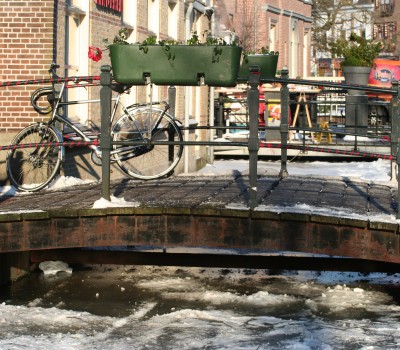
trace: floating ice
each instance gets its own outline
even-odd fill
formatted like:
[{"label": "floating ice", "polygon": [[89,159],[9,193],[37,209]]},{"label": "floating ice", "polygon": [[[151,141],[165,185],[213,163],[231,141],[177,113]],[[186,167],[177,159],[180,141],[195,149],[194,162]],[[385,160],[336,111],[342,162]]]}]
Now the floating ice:
[{"label": "floating ice", "polygon": [[45,275],[55,275],[59,272],[63,272],[72,273],[72,268],[69,268],[68,264],[60,261],[44,261],[46,262],[41,262],[39,265],[39,269],[42,270]]}]

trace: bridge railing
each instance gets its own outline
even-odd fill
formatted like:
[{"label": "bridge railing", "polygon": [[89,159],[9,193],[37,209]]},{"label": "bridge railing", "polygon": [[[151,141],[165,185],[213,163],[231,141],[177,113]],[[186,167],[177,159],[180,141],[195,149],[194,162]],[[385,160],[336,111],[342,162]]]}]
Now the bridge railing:
[{"label": "bridge railing", "polygon": [[[288,156],[287,152],[289,148],[300,149],[307,149],[308,145],[301,145],[289,144],[289,134],[300,127],[292,126],[290,118],[290,85],[309,86],[345,93],[349,90],[378,96],[383,95],[390,96],[390,102],[384,102],[390,110],[390,128],[386,132],[390,139],[390,155],[370,154],[376,158],[384,158],[396,163],[398,169],[400,160],[399,139],[400,122],[399,109],[399,82],[394,81],[391,88],[383,88],[317,80],[293,79],[289,78],[287,69],[282,69],[282,76],[269,79],[261,78],[257,67],[250,67],[249,79],[237,82],[247,85],[246,98],[248,113],[248,138],[242,142],[235,142],[230,145],[248,148],[249,158],[249,198],[248,207],[253,210],[257,205],[257,165],[259,148],[267,146],[260,139],[259,118],[259,84],[279,84],[281,118],[279,127],[280,143],[275,146],[281,148],[281,168],[279,174],[281,178],[288,176],[287,165]],[[110,201],[110,158],[111,148],[115,143],[111,141],[110,131],[111,97],[111,88],[112,78],[110,66],[102,66],[100,78],[101,88],[100,92],[101,108],[101,129],[100,146],[102,150],[102,197]],[[365,136],[374,137],[365,122],[359,125],[361,118],[356,117],[351,128],[337,132],[356,136]],[[201,145],[209,145],[214,146],[222,144],[214,141],[185,141],[181,143],[186,146]],[[355,101],[345,100],[345,106],[354,105],[357,113],[362,104]],[[310,126],[302,129],[308,132],[327,132],[327,130]],[[356,147],[349,153],[354,156],[367,156],[366,152],[359,152]],[[332,149],[320,148],[313,147],[313,150],[324,152],[332,152]],[[269,127],[267,125],[264,130],[268,131]],[[399,210],[396,218],[400,218]],[[221,124],[215,128],[222,128]],[[176,144],[180,142],[171,142]],[[381,104],[381,102],[374,103]]]}]

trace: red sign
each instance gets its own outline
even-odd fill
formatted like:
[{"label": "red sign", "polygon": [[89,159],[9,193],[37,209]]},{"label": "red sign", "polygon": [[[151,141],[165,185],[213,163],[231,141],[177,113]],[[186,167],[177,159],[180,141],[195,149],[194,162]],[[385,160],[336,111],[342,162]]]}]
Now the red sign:
[{"label": "red sign", "polygon": [[369,85],[381,87],[392,87],[392,80],[400,80],[400,61],[380,59],[374,59],[374,65],[370,73],[369,80]]},{"label": "red sign", "polygon": [[108,8],[118,12],[122,12],[123,6],[123,0],[96,0],[96,4],[100,6]]}]

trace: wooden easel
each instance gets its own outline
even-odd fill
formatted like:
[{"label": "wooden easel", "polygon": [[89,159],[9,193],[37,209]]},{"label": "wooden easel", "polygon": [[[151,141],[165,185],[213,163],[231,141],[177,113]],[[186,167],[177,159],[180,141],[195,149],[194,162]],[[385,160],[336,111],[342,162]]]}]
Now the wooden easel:
[{"label": "wooden easel", "polygon": [[[292,127],[295,127],[300,109],[301,102],[304,102],[304,106],[306,113],[309,128],[312,128],[312,124],[307,102],[306,93],[301,91],[298,98],[297,103],[296,109],[293,120]],[[293,139],[292,138],[293,131],[292,130],[289,134],[289,140]],[[313,141],[314,139],[314,134],[315,133],[311,132],[311,137]]]}]

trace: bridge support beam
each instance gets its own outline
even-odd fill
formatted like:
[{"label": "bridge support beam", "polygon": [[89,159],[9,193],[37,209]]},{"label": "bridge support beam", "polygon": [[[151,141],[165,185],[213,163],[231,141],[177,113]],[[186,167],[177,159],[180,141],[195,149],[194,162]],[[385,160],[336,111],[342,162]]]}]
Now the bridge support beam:
[{"label": "bridge support beam", "polygon": [[30,272],[30,252],[16,252],[14,253],[4,253],[0,254],[0,286],[9,284],[19,278],[24,276]]},{"label": "bridge support beam", "polygon": [[400,238],[398,224],[356,219],[322,216],[306,213],[278,213],[248,210],[197,208],[167,208],[163,210],[151,208],[108,208],[101,210],[95,209],[81,210],[80,213],[71,211],[62,216],[60,212],[54,211],[51,217],[34,220],[30,219],[11,222],[2,222],[0,236],[0,251],[7,252],[20,251],[22,255],[15,255],[4,260],[10,268],[15,266],[20,270],[29,270],[29,263],[22,263],[27,256],[22,252],[60,248],[123,246],[206,248],[219,249],[238,249],[300,252],[387,262],[400,264]]}]

